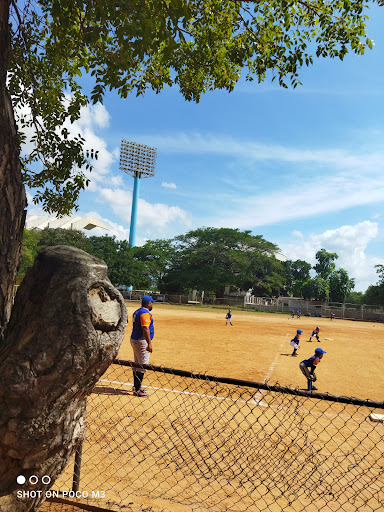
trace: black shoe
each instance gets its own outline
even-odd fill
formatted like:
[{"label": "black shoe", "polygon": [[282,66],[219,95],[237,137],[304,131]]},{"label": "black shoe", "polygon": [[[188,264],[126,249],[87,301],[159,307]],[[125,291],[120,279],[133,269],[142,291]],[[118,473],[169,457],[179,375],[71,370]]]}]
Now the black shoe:
[{"label": "black shoe", "polygon": [[318,390],[318,388],[314,386],[312,386],[312,390],[314,391]]}]

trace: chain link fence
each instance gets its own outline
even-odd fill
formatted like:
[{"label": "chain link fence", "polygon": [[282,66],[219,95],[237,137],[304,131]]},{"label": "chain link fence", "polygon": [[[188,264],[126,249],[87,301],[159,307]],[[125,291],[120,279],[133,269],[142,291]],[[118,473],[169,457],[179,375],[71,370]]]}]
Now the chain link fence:
[{"label": "chain link fence", "polygon": [[147,365],[143,383],[149,395],[146,399],[132,395],[132,366],[140,366],[130,362],[116,360],[99,382],[88,400],[86,437],[75,465],[69,465],[52,490],[69,499],[76,489],[80,501],[112,510],[137,510],[182,512],[305,511],[382,511],[384,500],[384,423],[377,421],[384,412],[384,403],[313,393],[302,390],[197,374]]}]

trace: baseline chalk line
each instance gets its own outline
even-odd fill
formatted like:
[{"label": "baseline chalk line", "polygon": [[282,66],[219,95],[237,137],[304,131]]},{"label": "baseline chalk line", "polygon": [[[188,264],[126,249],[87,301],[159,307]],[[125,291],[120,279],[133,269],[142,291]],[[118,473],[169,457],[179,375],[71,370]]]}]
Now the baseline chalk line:
[{"label": "baseline chalk line", "polygon": [[[261,401],[257,400],[248,400],[250,401],[239,399],[234,399],[226,397],[221,397],[210,395],[196,393],[171,389],[155,387],[150,386],[146,386],[147,389],[162,391],[169,393],[183,394],[192,396],[196,396],[201,398],[205,398],[214,399],[222,401],[238,402],[246,404],[257,405],[264,407],[272,407],[267,404]],[[104,382],[112,384],[117,384],[119,385],[132,387],[133,385],[129,383],[115,381],[111,381],[102,379],[98,382]]]}]

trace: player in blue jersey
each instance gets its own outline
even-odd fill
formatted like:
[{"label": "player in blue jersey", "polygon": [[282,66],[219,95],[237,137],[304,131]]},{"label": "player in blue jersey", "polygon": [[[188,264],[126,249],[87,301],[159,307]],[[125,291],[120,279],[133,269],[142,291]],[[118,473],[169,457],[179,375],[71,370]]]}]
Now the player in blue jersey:
[{"label": "player in blue jersey", "polygon": [[311,333],[309,340],[310,343],[312,341],[312,337],[315,336],[318,342],[320,342],[319,335],[320,327],[316,327]]},{"label": "player in blue jersey", "polygon": [[290,341],[290,345],[293,346],[294,349],[292,354],[290,354],[294,357],[297,357],[297,353],[296,353],[299,347],[300,338],[301,334],[303,331],[300,329],[298,329],[295,337]]},{"label": "player in blue jersey", "polygon": [[[148,364],[150,355],[153,350],[152,342],[154,335],[153,315],[149,312],[153,309],[153,298],[146,294],[142,299],[142,307],[135,311],[133,315],[133,328],[130,340],[134,355],[134,362],[141,364]],[[133,368],[134,386],[133,394],[136,396],[143,397],[149,396],[141,386],[145,370]]]},{"label": "player in blue jersey", "polygon": [[230,325],[233,326],[232,321],[231,323],[232,312],[231,314],[231,309],[229,309],[226,315],[226,324],[225,324],[226,326],[229,320]]},{"label": "player in blue jersey", "polygon": [[304,375],[307,379],[307,390],[309,391],[318,390],[313,384],[317,379],[315,372],[316,368],[323,356],[326,352],[321,349],[322,348],[317,348],[314,355],[311,357],[302,361],[299,365],[300,369]]}]

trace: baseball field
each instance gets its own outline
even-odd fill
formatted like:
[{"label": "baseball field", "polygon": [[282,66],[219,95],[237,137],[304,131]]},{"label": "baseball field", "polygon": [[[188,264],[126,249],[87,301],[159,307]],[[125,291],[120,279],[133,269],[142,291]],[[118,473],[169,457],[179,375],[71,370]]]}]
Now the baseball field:
[{"label": "baseball field", "polygon": [[[233,311],[232,326],[226,324],[224,309],[207,309],[196,306],[174,306],[155,303],[153,311],[155,326],[154,350],[150,360],[151,364],[227,377],[254,381],[303,388],[306,382],[298,367],[300,361],[313,355],[315,348],[320,347],[326,352],[317,370],[319,392],[383,401],[382,375],[384,360],[384,324],[324,318],[293,318],[284,314]],[[118,357],[122,359],[132,360],[132,353],[129,341],[130,323]],[[289,343],[300,327],[303,331],[297,358],[291,357],[292,349]],[[311,331],[320,326],[320,344],[314,338],[308,342]],[[131,317],[138,304],[128,304],[128,315],[131,323]]]},{"label": "baseball field", "polygon": [[[258,393],[251,389],[220,388],[203,380],[188,382],[154,372],[146,372],[143,384],[148,388],[149,398],[132,397],[132,369],[112,365],[89,399],[87,438],[84,444],[80,489],[105,489],[108,497],[100,503],[114,510],[177,511],[201,510],[270,511],[290,510],[295,511],[363,511],[380,510],[377,505],[383,497],[384,424],[371,422],[365,409],[289,395]],[[232,326],[226,324],[225,309],[154,304],[155,336],[150,364],[207,374],[305,389],[306,381],[299,369],[299,361],[312,355],[318,346],[327,351],[317,369],[318,392],[383,401],[381,366],[383,361],[384,325],[325,318],[295,318],[282,314],[233,311]],[[118,357],[123,360],[132,360],[132,353],[129,341],[132,314],[139,304],[127,303],[129,323]],[[298,357],[294,358],[289,343],[298,328],[303,330]],[[68,489],[71,484],[73,466],[69,466],[56,485],[57,489]],[[308,342],[310,333],[316,326],[320,327],[320,341]]]}]

